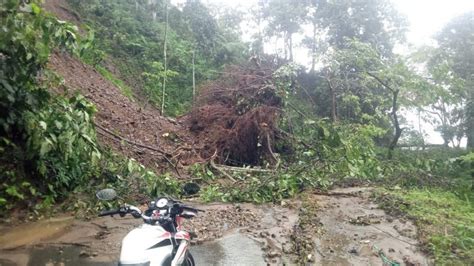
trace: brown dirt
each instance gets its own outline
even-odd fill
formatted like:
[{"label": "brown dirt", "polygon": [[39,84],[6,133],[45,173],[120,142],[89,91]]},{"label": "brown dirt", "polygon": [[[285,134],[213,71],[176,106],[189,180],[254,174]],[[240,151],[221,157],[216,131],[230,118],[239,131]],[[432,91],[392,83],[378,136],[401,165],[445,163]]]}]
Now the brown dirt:
[{"label": "brown dirt", "polygon": [[381,210],[370,200],[371,188],[345,188],[334,190],[324,195],[312,194],[308,195],[303,204],[304,208],[300,214],[299,230],[295,231],[293,238],[297,248],[296,252],[300,255],[300,262],[316,263],[320,265],[383,265],[381,252],[389,259],[405,265],[428,265],[433,264],[421,250],[421,245],[417,238],[417,229],[410,221],[393,217]]},{"label": "brown dirt", "polygon": [[[173,162],[179,166],[188,164],[196,160],[186,147],[186,143],[192,143],[185,128],[179,123],[171,119],[161,116],[158,110],[151,108],[145,109],[122,94],[120,90],[109,81],[103,77],[92,67],[84,64],[77,59],[66,53],[52,53],[48,67],[64,78],[66,87],[79,92],[96,105],[98,111],[95,117],[96,124],[126,139],[163,150]],[[121,141],[109,134],[98,128],[99,141],[114,150],[129,157],[134,158],[141,163],[160,172],[167,166],[167,162],[160,153],[145,148],[141,148]]]},{"label": "brown dirt", "polygon": [[[220,163],[234,165],[260,165],[265,162],[276,164],[280,163],[274,147],[277,140],[277,123],[280,116],[282,101],[278,95],[271,76],[278,66],[271,57],[261,61],[253,60],[243,67],[232,66],[227,68],[218,80],[212,81],[201,86],[195,109],[178,121],[172,120],[162,116],[159,111],[149,105],[146,109],[141,105],[127,98],[110,82],[103,77],[92,67],[84,64],[76,58],[64,53],[56,52],[51,57],[49,67],[64,78],[66,87],[80,92],[97,106],[98,112],[95,119],[101,143],[126,156],[134,159],[158,172],[162,172],[165,168],[184,173],[180,168],[194,163],[215,160]],[[80,26],[81,19],[77,13],[72,11],[65,0],[49,0],[44,3],[45,9],[62,19]],[[123,142],[113,134],[149,147],[157,148],[160,152]],[[103,62],[117,75],[111,59]],[[132,88],[136,95],[143,101],[139,88]]]},{"label": "brown dirt", "polygon": [[81,18],[80,18],[79,14],[78,14],[71,9],[68,4],[65,0],[46,0],[43,4],[44,9],[58,17],[58,19],[70,22],[78,26],[80,25]]}]

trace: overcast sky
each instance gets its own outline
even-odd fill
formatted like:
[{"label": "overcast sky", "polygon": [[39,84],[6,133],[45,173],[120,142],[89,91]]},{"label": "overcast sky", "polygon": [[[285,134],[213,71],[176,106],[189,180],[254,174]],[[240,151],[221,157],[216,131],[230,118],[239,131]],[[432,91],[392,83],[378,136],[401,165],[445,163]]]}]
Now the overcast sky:
[{"label": "overcast sky", "polygon": [[[464,13],[474,9],[474,0],[391,0],[402,15],[407,17],[409,24],[409,29],[407,33],[407,42],[415,46],[418,46],[433,43],[432,36],[442,29],[443,26],[453,18]],[[203,2],[213,5],[225,5],[233,7],[242,6],[245,10],[257,4],[257,0],[242,0],[238,1],[226,0],[203,0]],[[422,126],[428,137],[428,142],[440,144],[444,142],[438,132],[435,132],[432,126],[424,122]],[[295,61],[307,65],[309,61],[307,52],[297,48],[295,50]],[[416,116],[412,113],[405,116],[414,125],[418,124]],[[244,29],[244,36],[249,36],[249,32],[253,29]],[[401,52],[408,49],[401,49],[400,46],[397,50]],[[175,0],[176,3],[185,0]]]},{"label": "overcast sky", "polygon": [[[470,10],[474,10],[474,0],[391,0],[402,14],[406,16],[410,24],[409,31],[407,35],[408,41],[416,45],[427,44],[429,43],[431,37],[445,25],[449,20]],[[203,2],[211,4],[227,5],[233,7],[240,6],[248,8],[256,4],[258,0],[204,0]]]}]

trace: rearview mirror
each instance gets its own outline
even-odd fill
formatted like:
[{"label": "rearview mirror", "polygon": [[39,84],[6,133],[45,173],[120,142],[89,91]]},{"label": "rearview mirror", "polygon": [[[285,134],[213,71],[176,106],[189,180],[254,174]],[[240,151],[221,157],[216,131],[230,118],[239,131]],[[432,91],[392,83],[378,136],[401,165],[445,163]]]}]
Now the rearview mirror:
[{"label": "rearview mirror", "polygon": [[100,200],[104,200],[106,201],[115,199],[117,196],[116,190],[108,188],[107,189],[103,189],[99,191],[96,193],[96,197]]},{"label": "rearview mirror", "polygon": [[188,196],[197,194],[199,192],[200,188],[198,184],[191,182],[185,184],[182,189],[184,195]]}]

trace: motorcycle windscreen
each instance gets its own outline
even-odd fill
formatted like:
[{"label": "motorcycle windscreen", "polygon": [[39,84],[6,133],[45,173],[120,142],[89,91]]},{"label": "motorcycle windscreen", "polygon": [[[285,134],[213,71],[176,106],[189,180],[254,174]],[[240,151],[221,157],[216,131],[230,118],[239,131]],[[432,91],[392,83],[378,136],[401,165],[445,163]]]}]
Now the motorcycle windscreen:
[{"label": "motorcycle windscreen", "polygon": [[133,264],[145,263],[149,262],[152,265],[161,265],[170,255],[172,251],[172,248],[170,240],[170,233],[166,231],[160,226],[151,226],[146,224],[129,232],[122,242],[122,247],[120,257],[120,264],[126,265]]}]

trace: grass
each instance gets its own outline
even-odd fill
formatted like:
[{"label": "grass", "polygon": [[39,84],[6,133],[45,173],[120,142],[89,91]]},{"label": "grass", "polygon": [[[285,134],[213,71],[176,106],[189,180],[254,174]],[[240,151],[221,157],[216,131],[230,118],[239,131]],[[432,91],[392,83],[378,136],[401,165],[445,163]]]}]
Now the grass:
[{"label": "grass", "polygon": [[97,66],[95,67],[100,74],[108,80],[112,82],[114,85],[118,87],[123,94],[127,97],[132,100],[133,98],[133,93],[130,87],[126,85],[123,81],[117,78],[111,73],[108,70],[101,66]]},{"label": "grass", "polygon": [[473,201],[474,195],[440,189],[426,188],[427,189],[390,190],[382,189],[376,195],[380,202],[382,207],[392,214],[406,216],[414,220],[419,230],[418,234],[420,239],[424,246],[434,258],[436,265],[474,265],[474,206]]}]

